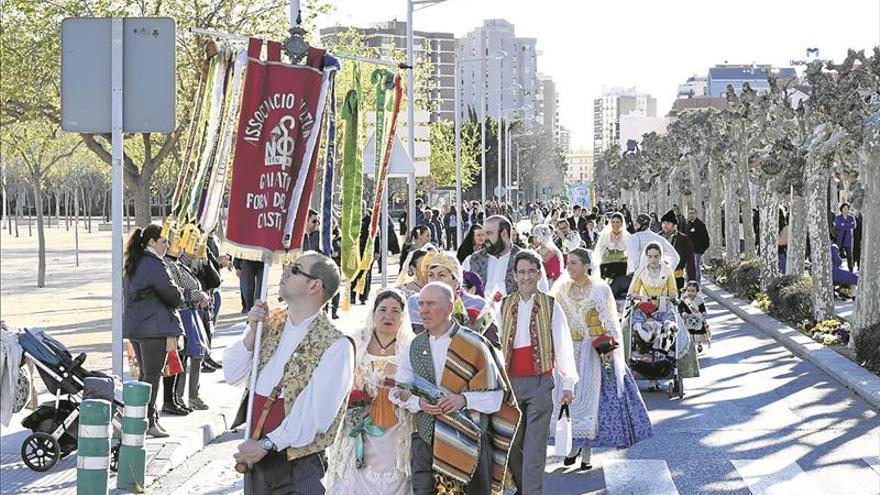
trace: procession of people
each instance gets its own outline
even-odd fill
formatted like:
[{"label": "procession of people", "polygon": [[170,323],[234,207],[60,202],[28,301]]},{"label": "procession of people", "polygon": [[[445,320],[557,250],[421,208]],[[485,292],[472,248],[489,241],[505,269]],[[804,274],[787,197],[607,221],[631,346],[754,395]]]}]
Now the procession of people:
[{"label": "procession of people", "polygon": [[[415,226],[403,224],[399,276],[393,286],[373,294],[343,279],[339,259],[308,248],[285,265],[277,291],[279,306],[258,299],[261,273],[249,261],[214,252],[203,265],[168,247],[158,225],[149,227],[130,241],[130,260],[153,256],[167,280],[138,282],[152,285],[176,319],[167,332],[155,331],[161,352],[181,339],[180,353],[190,358],[189,373],[164,379],[164,406],[154,405],[159,381],[151,361],[151,334],[130,333],[147,379],[154,385],[149,414],[151,436],[164,436],[158,414],[185,414],[188,410],[210,407],[198,398],[198,372],[209,363],[222,370],[227,382],[247,388],[255,360],[257,373],[250,403],[252,422],[234,457],[245,476],[244,493],[424,494],[435,493],[542,493],[548,446],[556,449],[563,465],[583,473],[592,469],[592,448],[624,449],[653,437],[653,428],[641,393],[660,388],[655,379],[640,388],[641,374],[630,370],[631,341],[652,342],[650,321],[660,322],[658,337],[674,335],[686,315],[691,333],[684,356],[675,363],[687,377],[698,376],[697,349],[711,342],[697,277],[697,250],[705,251],[708,238],[692,242],[684,231],[706,232],[691,222],[679,229],[679,217],[671,211],[662,216],[660,233],[651,230],[651,216],[640,213],[632,226],[629,211],[533,204],[518,208],[473,202],[461,209],[425,207]],[[235,266],[242,283],[242,305],[250,323],[238,341],[224,349],[222,365],[210,358],[212,296],[222,268]],[[352,291],[350,302],[368,304],[368,316],[357,332],[345,335],[335,324],[341,290]],[[319,216],[311,209],[302,246],[315,247]],[[189,377],[189,403],[182,402],[185,378]],[[255,348],[258,323],[263,325],[259,348]],[[460,221],[463,234],[460,244],[454,234]],[[432,210],[443,211],[440,224]]]}]

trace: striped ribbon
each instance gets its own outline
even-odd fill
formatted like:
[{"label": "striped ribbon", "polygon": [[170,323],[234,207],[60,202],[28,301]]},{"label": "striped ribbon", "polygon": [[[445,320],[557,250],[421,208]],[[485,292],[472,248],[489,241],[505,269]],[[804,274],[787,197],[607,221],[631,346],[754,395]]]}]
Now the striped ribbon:
[{"label": "striped ribbon", "polygon": [[322,227],[321,244],[322,251],[328,256],[332,256],[332,215],[334,171],[334,161],[336,149],[336,70],[330,74],[330,85],[329,106],[327,116],[327,144],[323,183]]},{"label": "striped ribbon", "polygon": [[[341,269],[344,279],[351,281],[356,277],[360,261],[359,244],[361,225],[361,207],[363,192],[363,164],[358,153],[360,77],[359,66],[355,63],[353,67],[354,89],[349,90],[344,99],[341,114],[344,124],[342,183],[342,212],[340,230],[342,236],[341,249]],[[343,304],[346,299],[346,292],[343,292]]]}]

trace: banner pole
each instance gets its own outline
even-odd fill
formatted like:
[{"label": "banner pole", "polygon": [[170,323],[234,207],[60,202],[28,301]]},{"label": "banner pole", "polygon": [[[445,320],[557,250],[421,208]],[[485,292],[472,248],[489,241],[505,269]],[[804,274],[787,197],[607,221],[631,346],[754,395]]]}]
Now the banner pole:
[{"label": "banner pole", "polygon": [[[253,414],[253,404],[258,371],[258,367],[263,327],[263,322],[257,322],[253,353],[250,378],[249,378],[248,401],[248,405],[246,413],[246,423],[245,438],[249,438],[252,434]],[[270,263],[263,261],[263,270],[261,278],[260,294],[259,301],[267,302],[269,271]]]}]

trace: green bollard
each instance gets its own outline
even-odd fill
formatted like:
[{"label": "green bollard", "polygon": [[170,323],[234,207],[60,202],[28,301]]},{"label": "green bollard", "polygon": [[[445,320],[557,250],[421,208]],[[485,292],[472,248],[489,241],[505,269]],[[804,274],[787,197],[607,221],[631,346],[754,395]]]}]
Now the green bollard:
[{"label": "green bollard", "polygon": [[147,408],[151,393],[151,384],[137,381],[129,381],[124,384],[123,392],[124,409],[122,423],[122,433],[117,474],[117,488],[137,493],[143,493],[145,477],[145,460],[146,456],[144,447],[145,433],[148,427],[148,422],[146,418]]},{"label": "green bollard", "polygon": [[77,479],[77,495],[106,495],[108,491],[108,478],[110,462],[110,435],[111,403],[105,400],[90,399],[82,401],[80,407],[78,438]]}]

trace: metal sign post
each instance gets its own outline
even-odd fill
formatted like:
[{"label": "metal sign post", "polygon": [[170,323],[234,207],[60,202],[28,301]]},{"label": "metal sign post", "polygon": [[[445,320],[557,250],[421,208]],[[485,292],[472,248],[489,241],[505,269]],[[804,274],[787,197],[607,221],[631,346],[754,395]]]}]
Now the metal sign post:
[{"label": "metal sign post", "polygon": [[123,373],[123,182],[124,132],[172,132],[176,126],[176,67],[175,52],[176,28],[173,18],[114,18],[67,18],[63,20],[61,32],[61,110],[62,130],[69,132],[110,134],[112,182],[111,188],[112,316],[112,373],[121,377]]},{"label": "metal sign post", "polygon": [[112,194],[111,207],[112,229],[112,373],[122,378],[123,334],[122,330],[123,316],[123,235],[122,231],[123,195],[123,54],[123,19],[115,16],[112,20],[111,35],[111,98]]}]

